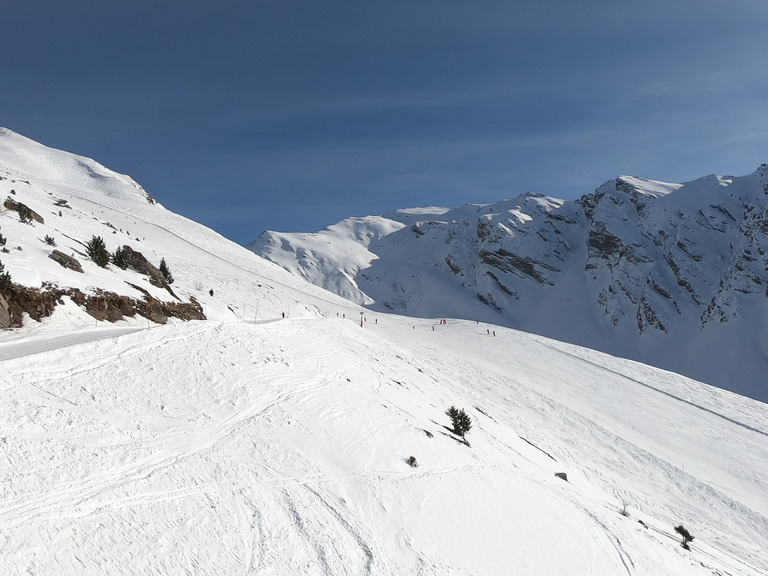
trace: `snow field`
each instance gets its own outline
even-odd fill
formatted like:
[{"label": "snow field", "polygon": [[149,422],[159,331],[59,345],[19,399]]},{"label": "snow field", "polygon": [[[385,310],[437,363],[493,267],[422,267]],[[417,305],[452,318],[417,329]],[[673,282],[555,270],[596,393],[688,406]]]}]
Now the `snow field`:
[{"label": "snow field", "polygon": [[[765,569],[765,484],[768,443],[761,434],[631,381],[618,373],[627,363],[584,350],[578,362],[545,340],[498,328],[496,338],[486,336],[483,325],[452,323],[432,331],[429,323],[378,315],[378,323],[331,319],[291,320],[261,324],[241,322],[181,323],[78,343],[3,362],[0,444],[0,534],[5,574],[37,573],[92,574],[447,574],[711,574],[723,569],[733,574],[758,574]],[[466,408],[473,420],[469,448],[451,436],[444,411],[451,403]],[[682,521],[696,537],[690,553],[680,549],[671,525]],[[744,400],[741,407],[754,427],[767,424],[761,404]],[[620,496],[631,498],[629,519],[618,514]],[[658,442],[682,430],[691,432],[678,442]],[[727,393],[700,385],[713,402]],[[704,446],[695,435],[715,430]],[[404,461],[413,454],[421,465],[411,469]],[[668,383],[696,384],[670,374]],[[569,484],[553,476],[556,471],[568,472]]]}]

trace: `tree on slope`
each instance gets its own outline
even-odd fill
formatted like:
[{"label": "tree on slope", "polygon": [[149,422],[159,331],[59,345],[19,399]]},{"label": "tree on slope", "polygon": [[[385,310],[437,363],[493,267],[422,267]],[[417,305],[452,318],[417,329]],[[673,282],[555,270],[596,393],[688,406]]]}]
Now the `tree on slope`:
[{"label": "tree on slope", "polygon": [[0,289],[4,289],[9,287],[11,283],[11,278],[9,272],[4,272],[4,265],[0,260]]},{"label": "tree on slope", "polygon": [[18,204],[17,212],[18,212],[20,222],[25,223],[32,223],[32,213],[31,209],[27,206],[23,204]]},{"label": "tree on slope", "polygon": [[466,433],[471,429],[471,420],[470,418],[463,409],[458,409],[454,406],[452,406],[445,412],[451,420],[453,426],[454,432],[464,438]]},{"label": "tree on slope", "polygon": [[118,247],[112,256],[112,263],[124,270],[128,267],[128,258],[126,253],[122,247]]},{"label": "tree on slope", "polygon": [[166,281],[169,285],[174,283],[174,279],[163,257],[162,259],[159,268],[160,271],[163,275]]},{"label": "tree on slope", "polygon": [[104,240],[98,236],[93,236],[91,240],[86,245],[86,251],[89,258],[99,266],[103,268],[106,267],[110,259],[110,255],[106,248]]},{"label": "tree on slope", "polygon": [[689,532],[682,524],[675,527],[675,531],[682,537],[681,545],[684,549],[689,550],[688,542],[689,544],[694,538]]}]

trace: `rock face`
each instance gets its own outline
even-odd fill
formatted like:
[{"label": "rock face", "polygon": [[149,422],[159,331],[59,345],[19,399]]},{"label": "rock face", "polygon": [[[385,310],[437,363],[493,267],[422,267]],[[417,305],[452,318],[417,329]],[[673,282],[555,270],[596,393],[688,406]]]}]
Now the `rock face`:
[{"label": "rock face", "polygon": [[9,307],[7,302],[1,293],[0,295],[0,329],[5,329],[10,327],[10,320]]},{"label": "rock face", "polygon": [[453,209],[428,207],[345,221],[313,235],[265,233],[248,248],[315,283],[372,308],[425,317],[451,316],[502,324],[664,367],[768,401],[768,386],[759,375],[768,369],[768,167],[764,164],[753,174],[741,177],[708,176],[683,185],[626,176],[617,177],[576,200],[568,202],[532,193],[490,205],[468,205]]},{"label": "rock face", "polygon": [[172,290],[161,271],[151,263],[139,252],[135,251],[129,246],[125,244],[122,248],[128,264],[140,273],[148,276],[151,284],[157,287],[164,288],[175,298],[178,298]]},{"label": "rock face", "polygon": [[4,207],[9,210],[15,211],[19,214],[20,218],[32,220],[44,225],[44,219],[37,213],[24,204],[16,201],[11,198],[7,198],[4,202]]},{"label": "rock face", "polygon": [[62,298],[66,296],[78,305],[84,308],[88,314],[99,320],[114,322],[127,317],[142,316],[156,323],[163,324],[171,317],[187,320],[206,320],[201,305],[193,298],[188,302],[163,302],[147,295],[141,300],[98,289],[93,294],[86,294],[77,289],[46,285],[39,289],[12,284],[6,292],[6,298],[0,297],[0,327],[3,327],[3,302],[8,316],[7,327],[21,327],[25,313],[35,321],[51,315],[57,305],[62,303]]},{"label": "rock face", "polygon": [[67,255],[63,253],[58,250],[54,250],[48,257],[59,263],[62,267],[73,270],[82,273],[84,272],[80,263],[76,258]]},{"label": "rock face", "polygon": [[37,320],[51,315],[61,298],[66,292],[61,290],[53,290],[48,288],[36,289],[25,287],[12,283],[5,293],[10,319],[10,327],[21,327],[24,313],[28,314],[32,319]]}]

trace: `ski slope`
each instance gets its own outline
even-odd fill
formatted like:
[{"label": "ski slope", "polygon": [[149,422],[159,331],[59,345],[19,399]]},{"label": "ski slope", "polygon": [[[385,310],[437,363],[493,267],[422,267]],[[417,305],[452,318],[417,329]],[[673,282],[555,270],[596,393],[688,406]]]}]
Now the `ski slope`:
[{"label": "ski slope", "polygon": [[[327,317],[256,322],[195,322],[128,330],[122,336],[106,326],[104,338],[92,340],[95,331],[54,340],[42,330],[28,341],[48,350],[2,361],[0,420],[0,537],[4,574],[654,574],[765,574],[768,525],[768,416],[765,405],[652,368],[515,331],[460,321],[446,324],[379,315],[360,326],[353,308],[336,308]],[[466,446],[450,433],[444,410],[451,405],[465,408],[474,422]],[[681,548],[672,527],[682,522],[695,537],[689,552]],[[623,501],[628,503],[629,517],[618,514]],[[0,343],[0,358],[13,345]],[[417,469],[404,462],[413,454]],[[554,476],[566,471],[568,483]]]}]

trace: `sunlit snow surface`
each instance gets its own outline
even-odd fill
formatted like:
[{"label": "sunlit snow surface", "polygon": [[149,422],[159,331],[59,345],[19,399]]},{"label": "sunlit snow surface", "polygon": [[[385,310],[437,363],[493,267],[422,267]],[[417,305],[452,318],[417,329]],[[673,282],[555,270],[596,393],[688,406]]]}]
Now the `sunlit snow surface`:
[{"label": "sunlit snow surface", "polygon": [[[117,334],[114,327],[103,325],[104,339],[91,341],[97,330],[76,332],[55,341],[55,348],[2,362],[0,418],[0,537],[4,574],[419,574],[764,574],[768,568],[765,539],[768,532],[768,417],[765,405],[651,368],[513,331],[464,322],[435,323],[388,316],[369,317],[361,329],[354,310],[338,307],[325,318],[264,322],[192,322]],[[444,410],[452,404],[466,409],[473,421],[468,447],[450,434]],[[27,341],[31,350],[50,348],[56,319]],[[689,552],[682,549],[672,527],[682,522],[695,537]],[[620,516],[621,500],[628,502],[629,517]],[[419,468],[406,465],[408,456],[416,456]],[[568,483],[555,477],[555,472],[567,472]]]},{"label": "sunlit snow surface", "polygon": [[[128,178],[109,195],[89,187],[73,157],[3,133],[3,146],[26,149],[28,184],[20,183],[15,161],[3,159],[3,194],[11,187],[47,220],[45,225],[19,224],[10,212],[0,215],[0,228],[12,252],[0,256],[16,281],[129,290],[125,279],[150,287],[136,272],[99,268],[85,260],[83,276],[48,265],[43,234],[55,234],[63,250],[76,251],[91,234],[104,233],[111,250],[118,241],[133,242],[154,262],[165,256],[177,279],[173,287],[180,298],[197,297],[211,320],[159,326],[138,318],[113,324],[97,322],[66,298],[51,318],[0,334],[0,573],[4,575],[267,574],[479,575],[765,575],[768,571],[768,412],[766,405],[663,371],[582,348],[483,323],[375,314],[308,284],[212,232],[150,203]],[[473,421],[466,445],[451,433],[445,410],[452,405],[465,409]],[[696,539],[683,551],[673,527],[681,522]],[[35,165],[48,175],[53,165],[69,167],[44,182],[35,180]],[[70,201],[60,218],[47,193]],[[86,159],[81,164],[109,178],[112,173]],[[80,181],[83,191],[68,193]],[[554,476],[565,471],[568,483]]]}]

